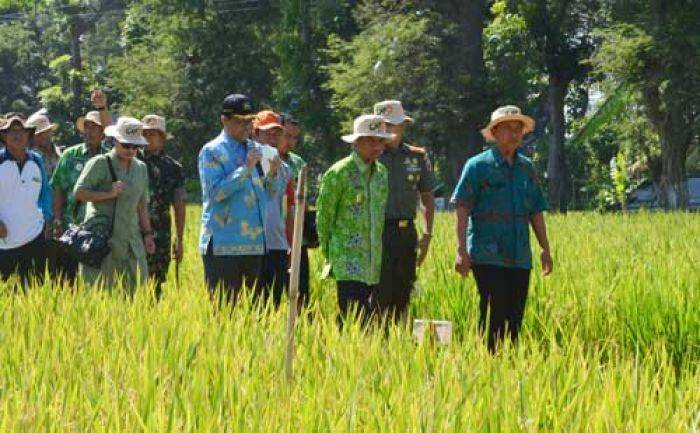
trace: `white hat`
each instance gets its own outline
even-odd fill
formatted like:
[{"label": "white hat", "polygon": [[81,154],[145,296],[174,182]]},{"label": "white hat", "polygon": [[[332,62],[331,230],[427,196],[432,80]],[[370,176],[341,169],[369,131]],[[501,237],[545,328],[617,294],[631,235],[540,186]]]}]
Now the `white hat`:
[{"label": "white hat", "polygon": [[167,141],[175,137],[166,130],[166,122],[165,118],[154,114],[146,115],[142,120],[144,130],[155,130],[159,131],[163,133]]},{"label": "white hat", "polygon": [[81,116],[76,122],[77,129],[81,132],[84,132],[84,125],[86,121],[93,123],[99,126],[103,126],[102,123],[99,111],[90,111],[85,116]]},{"label": "white hat", "polygon": [[27,120],[27,125],[34,127],[36,130],[35,135],[37,135],[50,130],[55,132],[58,128],[58,125],[54,123],[51,123],[49,118],[42,110],[31,115]]},{"label": "white hat", "polygon": [[399,125],[405,122],[413,123],[414,119],[406,115],[401,102],[394,100],[389,100],[375,104],[374,109],[374,114],[379,115],[388,123],[395,125]]},{"label": "white hat", "polygon": [[487,141],[494,142],[495,138],[492,133],[492,129],[499,124],[508,121],[520,121],[523,125],[523,135],[533,131],[535,126],[535,120],[528,116],[523,115],[519,107],[510,105],[497,108],[492,114],[490,123],[481,131],[483,136]]},{"label": "white hat", "polygon": [[383,126],[383,120],[381,116],[375,115],[362,115],[355,119],[353,127],[354,132],[351,134],[342,136],[342,140],[348,143],[354,143],[359,137],[378,137],[384,139],[393,139],[396,134],[387,133]]},{"label": "white hat", "polygon": [[105,130],[105,135],[108,137],[112,137],[120,143],[133,145],[146,146],[148,143],[142,135],[143,125],[139,120],[129,117],[120,117],[117,122],[117,124],[108,126]]}]

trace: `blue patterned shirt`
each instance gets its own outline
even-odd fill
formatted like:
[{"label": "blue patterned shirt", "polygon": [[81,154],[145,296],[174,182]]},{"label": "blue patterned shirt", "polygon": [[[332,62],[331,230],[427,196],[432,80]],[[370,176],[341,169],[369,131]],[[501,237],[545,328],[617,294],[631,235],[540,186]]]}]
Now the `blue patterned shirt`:
[{"label": "blue patterned shirt", "polygon": [[531,161],[520,153],[516,153],[513,165],[509,166],[497,149],[493,147],[468,160],[452,197],[453,202],[471,207],[468,234],[468,252],[474,263],[500,266],[510,268],[532,269],[532,256],[530,244],[529,223],[532,216],[546,210],[547,206],[537,174]]},{"label": "blue patterned shirt", "polygon": [[273,179],[261,177],[256,169],[247,167],[247,153],[249,149],[258,149],[261,145],[249,140],[241,144],[223,130],[220,135],[205,145],[199,153],[198,166],[202,190],[203,205],[199,245],[201,254],[206,254],[210,241],[214,255],[263,255],[266,251],[264,224],[265,207],[271,193],[283,186],[280,174]]}]

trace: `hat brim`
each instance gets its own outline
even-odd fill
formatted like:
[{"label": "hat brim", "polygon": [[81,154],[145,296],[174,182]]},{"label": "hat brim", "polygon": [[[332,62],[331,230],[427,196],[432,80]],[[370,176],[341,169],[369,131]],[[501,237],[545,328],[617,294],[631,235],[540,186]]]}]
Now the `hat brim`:
[{"label": "hat brim", "polygon": [[55,132],[57,131],[59,127],[58,124],[53,123],[48,126],[48,127],[41,130],[37,130],[34,135],[38,135],[49,131]]},{"label": "hat brim", "polygon": [[264,131],[277,128],[282,129],[283,129],[283,126],[281,124],[275,123],[269,123],[271,124],[267,124],[259,126],[255,126],[256,129],[260,130],[264,130]]},{"label": "hat brim", "polygon": [[528,134],[534,131],[535,123],[534,119],[528,116],[520,114],[522,115],[510,115],[504,116],[495,120],[491,121],[481,132],[484,138],[489,142],[494,142],[496,141],[492,131],[494,127],[502,123],[510,121],[520,121],[523,125],[523,135]]},{"label": "hat brim", "polygon": [[405,123],[409,123],[412,124],[415,122],[413,118],[410,117],[405,115],[400,116],[385,118],[384,119],[385,122],[394,125],[401,125]]},{"label": "hat brim", "polygon": [[145,127],[144,126],[143,131],[147,131],[149,130],[153,131],[157,131],[163,134],[166,140],[171,140],[175,138],[171,133],[161,130],[163,129],[155,128],[151,128]]},{"label": "hat brim", "polygon": [[390,140],[395,138],[395,134],[387,133],[358,133],[354,134],[344,135],[340,138],[345,142],[351,144],[356,142],[359,138],[366,137],[375,137],[386,140]]},{"label": "hat brim", "polygon": [[76,126],[79,132],[83,133],[84,131],[84,126],[86,121],[89,122],[93,123],[101,127],[103,127],[103,125],[99,122],[94,122],[96,121],[86,119],[84,116],[80,116],[76,122]]},{"label": "hat brim", "polygon": [[18,118],[11,118],[6,121],[1,127],[0,125],[0,132],[7,132],[11,127],[14,123],[19,123],[25,131],[27,131],[34,135],[36,134],[36,128],[34,127],[28,126],[25,122]]},{"label": "hat brim", "polygon": [[105,136],[113,138],[119,143],[135,145],[146,147],[148,143],[146,139],[142,137],[136,138],[132,138],[126,137],[120,134],[117,129],[115,125],[109,125],[105,130]]}]

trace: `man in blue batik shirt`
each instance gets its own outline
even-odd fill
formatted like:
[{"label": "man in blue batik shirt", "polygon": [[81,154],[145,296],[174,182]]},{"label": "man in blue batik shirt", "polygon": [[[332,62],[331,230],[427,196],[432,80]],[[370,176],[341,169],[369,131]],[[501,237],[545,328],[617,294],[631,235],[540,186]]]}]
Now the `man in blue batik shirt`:
[{"label": "man in blue batik shirt", "polygon": [[198,164],[202,190],[203,206],[199,246],[203,259],[206,283],[212,296],[218,293],[220,301],[224,296],[226,300],[234,303],[243,285],[253,287],[260,277],[266,247],[264,225],[265,209],[269,193],[283,187],[282,182],[276,174],[281,162],[278,157],[271,161],[268,173],[265,177],[260,164],[262,155],[260,145],[250,140],[251,124],[254,114],[252,101],[245,95],[233,94],[225,97],[221,114],[223,129],[220,135],[205,145],[200,152]]},{"label": "man in blue batik shirt", "polygon": [[452,198],[457,207],[457,231],[458,247],[455,270],[465,278],[472,269],[480,296],[480,329],[484,332],[489,317],[488,346],[493,353],[497,350],[499,343],[507,333],[512,341],[516,341],[522,321],[529,285],[530,271],[532,267],[529,226],[531,225],[542,250],[541,255],[542,267],[544,275],[551,273],[553,267],[543,214],[546,204],[537,174],[530,160],[517,151],[523,140],[523,136],[534,129],[534,120],[522,114],[518,107],[506,106],[495,110],[488,126],[481,131],[488,142],[495,142],[495,146],[475,156],[467,162]]}]

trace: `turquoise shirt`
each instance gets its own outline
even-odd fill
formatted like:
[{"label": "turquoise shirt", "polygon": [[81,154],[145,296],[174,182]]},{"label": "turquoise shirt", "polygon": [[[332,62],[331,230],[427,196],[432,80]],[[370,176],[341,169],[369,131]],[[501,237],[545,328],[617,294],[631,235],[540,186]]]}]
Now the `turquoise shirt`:
[{"label": "turquoise shirt", "polygon": [[474,263],[500,266],[510,268],[532,269],[532,256],[530,244],[529,223],[532,216],[547,209],[546,203],[539,179],[532,163],[528,158],[517,152],[513,165],[509,166],[497,149],[493,147],[468,160],[452,197],[453,202],[471,207],[468,234],[468,252]]},{"label": "turquoise shirt", "polygon": [[280,174],[273,179],[261,177],[256,169],[247,167],[247,153],[249,149],[261,147],[258,143],[248,140],[241,144],[223,130],[220,135],[203,147],[199,154],[198,165],[201,184],[203,205],[199,245],[201,254],[205,254],[211,241],[214,255],[264,255],[266,251],[266,243],[264,227],[265,208],[271,194],[284,186]]}]

